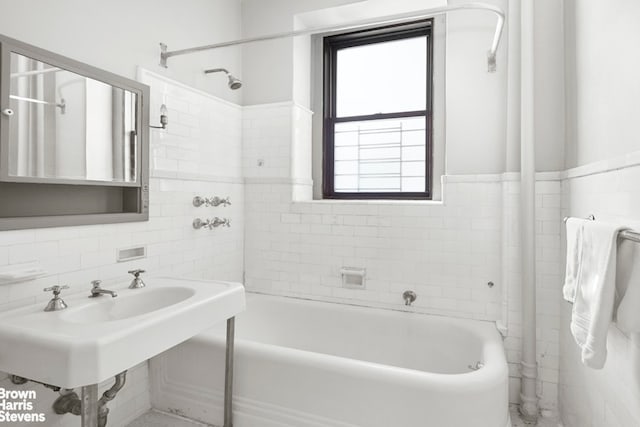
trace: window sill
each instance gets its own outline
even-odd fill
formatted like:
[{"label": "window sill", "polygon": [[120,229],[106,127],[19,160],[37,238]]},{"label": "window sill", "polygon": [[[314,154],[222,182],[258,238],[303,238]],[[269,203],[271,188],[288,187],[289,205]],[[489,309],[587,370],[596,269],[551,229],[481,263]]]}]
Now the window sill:
[{"label": "window sill", "polygon": [[299,200],[293,201],[293,204],[305,204],[348,205],[392,205],[413,206],[411,205],[420,206],[436,206],[443,205],[443,200],[418,200],[386,199],[362,199],[358,200],[350,199],[314,199],[312,200]]}]

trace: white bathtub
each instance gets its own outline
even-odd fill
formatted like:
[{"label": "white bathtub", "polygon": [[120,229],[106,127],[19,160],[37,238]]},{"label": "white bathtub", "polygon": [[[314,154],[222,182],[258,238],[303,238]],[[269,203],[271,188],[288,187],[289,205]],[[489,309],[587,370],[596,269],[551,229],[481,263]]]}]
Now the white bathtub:
[{"label": "white bathtub", "polygon": [[[509,423],[508,410],[508,375],[501,337],[492,323],[278,297],[249,294],[247,300],[247,311],[237,317],[234,395],[234,427],[507,427]],[[154,358],[151,363],[153,407],[216,425],[222,424],[224,372],[224,325],[220,325]],[[484,363],[481,369],[474,371],[467,366]]]}]

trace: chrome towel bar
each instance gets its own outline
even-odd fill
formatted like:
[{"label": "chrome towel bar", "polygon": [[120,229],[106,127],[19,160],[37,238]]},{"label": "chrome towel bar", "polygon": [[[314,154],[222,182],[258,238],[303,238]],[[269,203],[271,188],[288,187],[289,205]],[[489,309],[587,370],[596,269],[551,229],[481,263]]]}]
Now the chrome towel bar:
[{"label": "chrome towel bar", "polygon": [[[628,230],[623,230],[625,231],[621,231],[618,235],[619,240],[620,239],[632,241],[638,243],[640,243],[640,233],[636,231]],[[589,215],[590,216],[586,219],[592,220],[596,220],[594,215]],[[562,220],[566,223],[566,222],[569,218],[570,217],[566,217]]]}]

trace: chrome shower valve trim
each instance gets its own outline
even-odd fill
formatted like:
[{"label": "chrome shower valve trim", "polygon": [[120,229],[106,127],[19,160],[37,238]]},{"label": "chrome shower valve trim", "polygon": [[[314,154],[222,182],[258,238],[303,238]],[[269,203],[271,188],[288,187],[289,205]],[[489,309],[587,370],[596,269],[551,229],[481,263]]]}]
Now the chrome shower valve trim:
[{"label": "chrome shower valve trim", "polygon": [[206,228],[211,229],[219,227],[231,227],[231,222],[229,218],[222,218],[216,217],[212,219],[207,219],[203,220],[199,218],[194,219],[192,223],[193,228],[196,229]]},{"label": "chrome shower valve trim", "polygon": [[199,207],[203,205],[207,207],[211,206],[216,207],[220,205],[227,206],[231,206],[230,197],[222,198],[217,196],[210,198],[204,198],[200,196],[196,196],[193,200],[193,204],[195,207]]}]

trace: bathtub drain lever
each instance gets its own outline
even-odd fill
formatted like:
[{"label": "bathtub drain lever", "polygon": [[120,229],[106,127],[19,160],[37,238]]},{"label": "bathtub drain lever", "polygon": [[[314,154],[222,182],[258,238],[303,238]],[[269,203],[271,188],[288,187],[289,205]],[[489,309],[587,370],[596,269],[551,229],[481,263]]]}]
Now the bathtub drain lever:
[{"label": "bathtub drain lever", "polygon": [[478,361],[479,362],[476,362],[475,366],[473,365],[468,365],[468,368],[474,371],[478,370],[484,367],[484,365],[482,362]]}]

